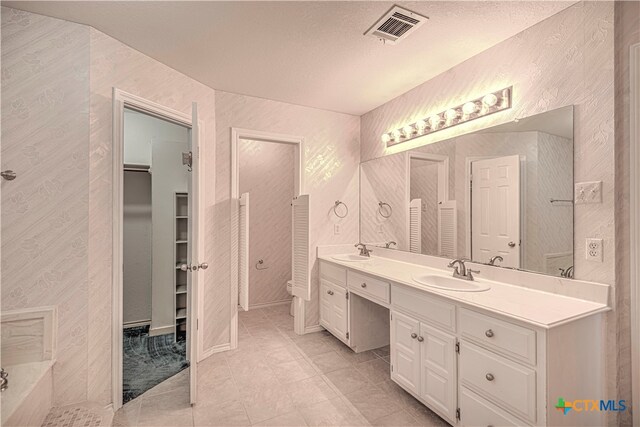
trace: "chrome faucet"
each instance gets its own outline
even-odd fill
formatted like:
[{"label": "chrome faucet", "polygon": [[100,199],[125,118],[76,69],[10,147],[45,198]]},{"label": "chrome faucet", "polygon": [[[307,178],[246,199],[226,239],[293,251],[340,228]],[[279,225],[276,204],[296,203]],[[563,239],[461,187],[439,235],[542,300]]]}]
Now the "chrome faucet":
[{"label": "chrome faucet", "polygon": [[390,241],[385,244],[385,248],[389,249],[391,246],[392,245],[397,246],[397,243],[394,241]]},{"label": "chrome faucet", "polygon": [[565,269],[559,268],[560,272],[560,276],[564,278],[573,278],[574,265],[573,267],[573,265]]},{"label": "chrome faucet", "polygon": [[354,246],[360,250],[359,255],[362,256],[370,257],[370,253],[374,251],[369,249],[368,249],[364,243],[359,243]]},{"label": "chrome faucet", "polygon": [[487,265],[493,266],[497,265],[495,263],[496,261],[503,262],[504,260],[502,256],[498,255],[491,257]]},{"label": "chrome faucet", "polygon": [[480,271],[468,269],[465,264],[465,261],[470,261],[467,259],[456,259],[452,261],[447,266],[454,269],[453,273],[453,277],[465,280],[472,281],[474,280],[472,273],[480,273]]},{"label": "chrome faucet", "polygon": [[0,392],[5,391],[8,387],[8,373],[2,368],[0,368]]}]

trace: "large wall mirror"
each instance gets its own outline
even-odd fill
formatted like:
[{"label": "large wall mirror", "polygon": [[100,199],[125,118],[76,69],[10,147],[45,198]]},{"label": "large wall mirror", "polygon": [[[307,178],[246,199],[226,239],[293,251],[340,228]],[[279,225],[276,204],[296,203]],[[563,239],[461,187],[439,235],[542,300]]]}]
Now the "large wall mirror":
[{"label": "large wall mirror", "polygon": [[399,250],[450,258],[468,258],[478,262],[566,277],[573,277],[573,105],[476,132],[361,163],[360,235],[362,242],[376,246],[385,246]]}]

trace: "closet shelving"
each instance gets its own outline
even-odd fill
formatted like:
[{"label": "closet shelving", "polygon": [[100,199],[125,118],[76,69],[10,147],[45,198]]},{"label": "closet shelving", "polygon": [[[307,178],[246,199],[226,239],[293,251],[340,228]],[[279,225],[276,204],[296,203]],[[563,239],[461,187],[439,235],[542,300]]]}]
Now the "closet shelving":
[{"label": "closet shelving", "polygon": [[178,192],[175,195],[175,209],[174,213],[175,217],[174,228],[174,250],[176,266],[174,282],[175,296],[175,314],[176,340],[184,339],[186,335],[187,301],[187,272],[180,269],[181,265],[187,263],[188,225],[188,193]]}]

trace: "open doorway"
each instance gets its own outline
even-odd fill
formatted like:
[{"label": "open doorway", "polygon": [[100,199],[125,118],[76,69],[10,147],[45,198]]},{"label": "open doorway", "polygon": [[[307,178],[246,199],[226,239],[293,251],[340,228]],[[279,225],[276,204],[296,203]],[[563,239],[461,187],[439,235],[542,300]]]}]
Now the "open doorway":
[{"label": "open doorway", "polygon": [[192,104],[192,115],[186,115],[114,88],[113,227],[113,363],[112,377],[114,409],[118,409],[125,403],[165,386],[166,380],[183,383],[190,403],[196,402],[198,346],[198,287],[203,272],[208,266],[206,262],[199,263],[198,256],[204,250],[198,233],[203,216],[200,212],[199,127],[196,104]]},{"label": "open doorway", "polygon": [[182,163],[182,153],[189,152],[190,128],[125,107],[124,116],[123,254],[123,404],[135,398],[188,367],[186,351],[187,272],[177,268],[187,260],[188,230],[188,198],[189,166]]}]

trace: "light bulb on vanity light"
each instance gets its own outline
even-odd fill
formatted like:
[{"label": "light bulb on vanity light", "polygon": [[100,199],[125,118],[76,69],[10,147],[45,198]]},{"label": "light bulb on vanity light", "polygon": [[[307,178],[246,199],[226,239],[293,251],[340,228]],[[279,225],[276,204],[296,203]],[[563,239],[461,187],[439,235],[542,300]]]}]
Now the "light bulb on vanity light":
[{"label": "light bulb on vanity light", "polygon": [[477,112],[478,110],[478,105],[474,102],[468,102],[463,105],[462,109],[464,114],[466,115],[470,115]]},{"label": "light bulb on vanity light", "polygon": [[419,134],[425,133],[424,132],[427,126],[427,123],[423,120],[418,120],[415,124],[416,129]]},{"label": "light bulb on vanity light", "polygon": [[450,109],[445,112],[445,116],[446,120],[450,122],[454,120],[458,117],[458,111],[457,111],[454,109]]},{"label": "light bulb on vanity light", "polygon": [[391,135],[392,135],[392,139],[397,142],[400,141],[401,137],[401,132],[398,130],[394,130]]},{"label": "light bulb on vanity light", "polygon": [[440,116],[439,115],[436,115],[432,116],[428,119],[430,127],[432,130],[437,128],[441,122],[442,120]]},{"label": "light bulb on vanity light", "polygon": [[405,137],[407,138],[411,138],[412,137],[414,133],[414,129],[412,125],[405,125],[403,128],[403,132]]},{"label": "light bulb on vanity light", "polygon": [[498,99],[496,95],[494,94],[487,94],[489,95],[485,95],[482,100],[483,104],[487,106],[488,107],[492,107],[497,104]]},{"label": "light bulb on vanity light", "polygon": [[381,138],[383,143],[387,144],[391,139],[391,138],[388,133],[384,133]]}]

